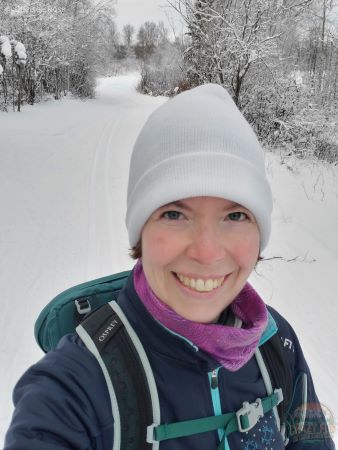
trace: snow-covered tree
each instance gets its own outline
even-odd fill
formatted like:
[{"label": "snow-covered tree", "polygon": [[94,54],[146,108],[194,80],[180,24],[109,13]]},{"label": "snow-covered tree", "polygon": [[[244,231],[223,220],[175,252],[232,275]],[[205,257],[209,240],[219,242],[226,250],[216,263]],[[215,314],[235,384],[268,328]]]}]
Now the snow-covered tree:
[{"label": "snow-covered tree", "polygon": [[146,93],[153,95],[173,95],[183,89],[187,82],[186,77],[186,71],[184,68],[184,53],[185,47],[182,40],[178,39],[173,42],[168,38],[168,31],[162,21],[157,24],[147,22],[140,27],[138,35],[138,42],[135,47],[135,52],[140,61],[141,75],[141,81],[139,87],[140,91]]},{"label": "snow-covered tree", "polygon": [[338,51],[337,16],[338,0],[167,0],[185,22],[189,42],[184,54],[184,62],[181,66],[185,72],[188,87],[211,82],[220,84],[227,88],[234,100],[265,143],[270,146],[286,146],[299,155],[306,153],[318,156],[325,153],[327,160],[337,159],[338,119],[337,103],[338,87]]},{"label": "snow-covered tree", "polygon": [[156,23],[147,21],[142,25],[140,27],[137,34],[137,41],[135,47],[135,53],[138,58],[145,61],[154,53],[156,46],[157,48],[160,32],[158,25]]},{"label": "snow-covered tree", "polygon": [[186,54],[186,59],[188,63],[188,75],[193,85],[208,82],[217,82],[227,87],[231,92],[236,103],[240,105],[240,99],[247,76],[253,68],[271,72],[278,58],[278,50],[283,36],[287,33],[288,25],[304,12],[312,0],[225,0],[179,0],[178,4],[174,5],[180,12],[186,22],[191,40],[191,45]]},{"label": "snow-covered tree", "polygon": [[[12,48],[14,60],[20,63],[21,70],[20,77],[22,84],[22,98],[23,102],[35,103],[36,99],[46,94],[51,94],[56,98],[60,98],[66,91],[70,91],[76,95],[83,96],[93,95],[94,75],[99,62],[106,57],[108,52],[103,38],[108,23],[113,23],[114,10],[113,1],[109,0],[0,0],[0,35],[8,36],[9,42],[16,40],[21,42],[27,50],[27,59],[23,58],[22,48],[16,52]],[[11,73],[10,68],[5,68],[3,53],[0,61],[4,69],[4,77],[9,91],[16,92],[18,80]],[[0,102],[2,109],[6,109],[8,96],[5,100],[5,89],[3,89],[4,94],[0,96]],[[8,42],[2,42],[2,47],[7,46],[8,53]]]},{"label": "snow-covered tree", "polygon": [[5,60],[9,60],[12,56],[12,51],[9,37],[7,36],[0,36],[0,53],[4,59]]},{"label": "snow-covered tree", "polygon": [[129,49],[131,46],[133,42],[133,38],[135,31],[135,30],[134,26],[130,24],[127,24],[123,26],[122,32],[123,40],[123,44]]}]

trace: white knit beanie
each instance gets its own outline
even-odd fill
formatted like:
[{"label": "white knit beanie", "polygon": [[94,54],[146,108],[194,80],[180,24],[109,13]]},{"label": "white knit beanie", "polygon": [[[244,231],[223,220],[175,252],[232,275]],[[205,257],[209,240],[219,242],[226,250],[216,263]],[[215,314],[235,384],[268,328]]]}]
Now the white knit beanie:
[{"label": "white knit beanie", "polygon": [[251,211],[257,220],[261,240],[260,249],[264,249],[268,241],[270,233],[270,219],[272,208],[272,197],[270,187],[265,174],[264,153],[253,131],[225,89],[217,84],[207,84],[186,91],[169,100],[151,114],[141,131],[136,141],[131,158],[128,189],[126,223],[131,247],[135,246],[140,239],[142,228],[151,214],[158,208],[168,203],[185,198],[201,196],[214,196],[236,202]]}]

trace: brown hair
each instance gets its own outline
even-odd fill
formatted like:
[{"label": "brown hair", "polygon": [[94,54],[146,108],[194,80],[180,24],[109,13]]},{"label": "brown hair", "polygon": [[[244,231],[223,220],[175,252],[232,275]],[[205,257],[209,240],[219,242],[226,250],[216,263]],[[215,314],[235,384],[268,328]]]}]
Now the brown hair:
[{"label": "brown hair", "polygon": [[140,238],[139,240],[135,246],[130,249],[130,253],[128,254],[132,257],[131,258],[136,260],[142,257],[142,242]]}]

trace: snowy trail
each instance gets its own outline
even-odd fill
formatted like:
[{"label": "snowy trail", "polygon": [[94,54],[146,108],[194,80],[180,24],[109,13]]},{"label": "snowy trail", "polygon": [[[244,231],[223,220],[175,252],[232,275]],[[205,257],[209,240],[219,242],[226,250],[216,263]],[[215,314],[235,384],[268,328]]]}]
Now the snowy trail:
[{"label": "snowy trail", "polygon": [[[0,341],[0,443],[12,413],[11,395],[14,384],[25,369],[43,355],[35,343],[33,333],[34,322],[43,306],[59,292],[73,285],[87,280],[130,268],[133,263],[128,256],[128,242],[124,222],[129,157],[137,133],[150,113],[167,99],[146,97],[135,92],[137,75],[98,80],[96,100],[83,101],[66,99],[61,102],[49,102],[31,107],[26,106],[21,114],[0,114],[0,284],[1,288]],[[275,204],[273,216],[273,232],[271,242],[264,257],[280,256],[287,259],[298,257],[297,261],[287,263],[279,259],[262,262],[251,280],[267,301],[285,315],[297,331],[312,371],[320,398],[338,416],[338,357],[338,335],[336,323],[338,308],[335,283],[338,271],[338,169],[321,164],[313,165],[290,160],[281,165],[279,157],[269,154],[267,168],[273,187]]]},{"label": "snowy trail", "polygon": [[127,254],[128,243],[124,223],[125,200],[129,157],[136,135],[147,117],[164,99],[154,99],[138,94],[135,90],[138,74],[109,80],[99,80],[96,100],[83,101],[66,99],[61,102],[49,102],[31,107],[26,106],[21,114],[0,114],[0,198],[1,214],[0,237],[0,268],[1,302],[0,327],[1,332],[0,359],[0,442],[8,423],[12,409],[11,395],[14,384],[25,369],[43,355],[34,342],[33,325],[41,308],[58,293],[74,284],[131,267],[132,263]]},{"label": "snowy trail", "polygon": [[98,87],[98,101],[102,104],[109,104],[109,98],[114,107],[110,118],[105,126],[95,149],[95,154],[91,176],[89,202],[89,219],[87,266],[87,278],[96,277],[107,273],[107,267],[112,272],[122,271],[122,267],[130,267],[131,262],[126,251],[128,247],[128,242],[124,224],[124,217],[128,168],[130,152],[139,129],[151,111],[165,100],[160,98],[154,99],[139,95],[135,91],[135,81],[133,77],[114,79],[114,90],[111,89],[111,80],[102,80]]},{"label": "snowy trail", "polygon": [[[104,249],[114,252],[113,248],[115,240],[111,238],[115,235],[114,223],[110,218],[110,212],[112,203],[110,195],[109,182],[109,149],[112,143],[112,138],[116,129],[119,120],[115,117],[107,122],[103,130],[101,137],[95,150],[95,155],[91,177],[90,185],[89,206],[89,222],[88,239],[87,262],[87,274],[93,273],[93,270],[97,270],[96,262],[101,260],[102,264],[106,263],[110,255],[104,253]],[[104,245],[100,247],[96,244],[97,236],[105,236]],[[100,183],[100,179],[104,180]]]}]

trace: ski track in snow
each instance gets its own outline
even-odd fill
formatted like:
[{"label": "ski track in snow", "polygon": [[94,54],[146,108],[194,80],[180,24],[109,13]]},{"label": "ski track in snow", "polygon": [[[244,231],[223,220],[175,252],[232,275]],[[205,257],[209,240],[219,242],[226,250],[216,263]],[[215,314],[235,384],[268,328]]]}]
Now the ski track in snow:
[{"label": "ski track in snow", "polygon": [[[87,274],[92,274],[97,267],[93,268],[93,262],[98,260],[100,256],[99,248],[96,241],[96,236],[100,235],[105,237],[106,248],[110,249],[114,242],[110,235],[114,235],[114,228],[110,229],[111,234],[106,232],[102,223],[107,223],[108,230],[110,225],[114,224],[107,220],[108,212],[111,207],[108,182],[108,160],[109,146],[111,145],[112,137],[116,128],[116,123],[111,118],[106,124],[104,128],[100,139],[96,148],[90,185],[90,192],[89,215],[90,217],[88,235],[87,266]],[[102,178],[103,173],[103,183],[99,183]]]},{"label": "ski track in snow", "polygon": [[[0,442],[8,425],[12,411],[11,394],[15,383],[24,370],[42,356],[34,340],[33,331],[34,323],[43,306],[62,290],[84,281],[131,268],[134,262],[128,257],[128,241],[124,222],[129,158],[137,133],[151,112],[168,99],[162,97],[154,98],[141,95],[134,91],[139,75],[131,75],[98,80],[96,99],[85,101],[66,99],[61,102],[46,102],[33,107],[26,106],[21,114],[14,113],[0,114],[0,203],[2,214],[0,226],[0,281],[2,290],[0,324]],[[338,267],[338,242],[336,229],[338,224],[338,169],[324,164],[307,164],[289,159],[282,166],[277,155],[267,154],[267,168],[274,194],[273,233],[265,257],[281,256],[287,259],[298,257],[298,261],[290,262],[275,260],[262,262],[250,280],[269,303],[283,314],[296,330],[311,368],[320,399],[338,416],[338,391],[336,386],[338,373],[336,320],[338,308],[335,292],[335,279]]]}]

